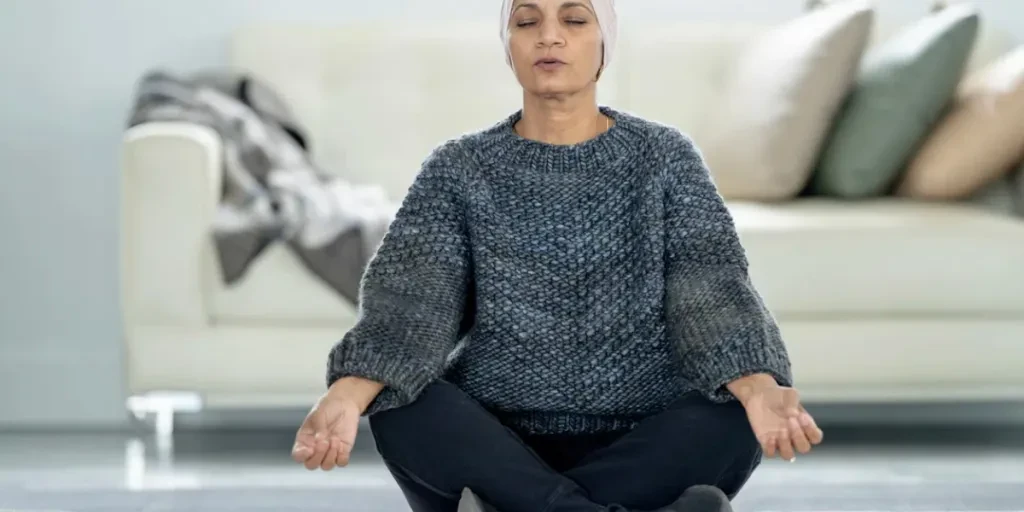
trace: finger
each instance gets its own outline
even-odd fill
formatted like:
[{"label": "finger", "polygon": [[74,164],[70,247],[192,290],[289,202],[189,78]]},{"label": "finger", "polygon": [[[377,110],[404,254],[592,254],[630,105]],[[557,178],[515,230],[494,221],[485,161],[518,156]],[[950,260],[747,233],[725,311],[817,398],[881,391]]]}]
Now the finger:
[{"label": "finger", "polygon": [[762,448],[766,457],[771,458],[775,457],[776,453],[777,441],[774,435],[770,434],[763,436],[762,444]]},{"label": "finger", "polygon": [[807,438],[801,425],[799,420],[795,417],[788,420],[789,426],[788,431],[790,432],[792,444],[794,448],[798,453],[805,454],[811,451],[811,444]]},{"label": "finger", "polygon": [[292,458],[298,462],[306,462],[316,451],[316,433],[324,429],[324,423],[323,416],[315,407],[305,417],[296,435],[295,443],[292,450]]},{"label": "finger", "polygon": [[782,428],[779,432],[777,438],[779,454],[784,460],[793,461],[795,457],[788,428]]},{"label": "finger", "polygon": [[320,468],[325,471],[331,471],[336,465],[340,442],[337,438],[332,437],[329,442],[329,446],[324,458],[321,463]]},{"label": "finger", "polygon": [[293,459],[297,462],[305,462],[315,451],[315,437],[311,430],[307,431],[305,425],[299,429],[296,435],[295,441],[293,445],[291,454]]},{"label": "finger", "polygon": [[339,448],[337,460],[338,467],[346,467],[350,460],[350,456],[352,449],[352,443],[343,439],[339,439]]},{"label": "finger", "polygon": [[316,444],[315,451],[305,462],[305,467],[310,470],[313,470],[317,468],[321,465],[329,447],[329,443],[326,438],[318,437]]},{"label": "finger", "polygon": [[800,415],[800,422],[803,430],[808,439],[812,444],[816,445],[821,443],[824,435],[821,429],[817,426],[815,421],[811,415],[805,411]]},{"label": "finger", "polygon": [[332,430],[339,441],[339,448],[337,461],[339,466],[344,467],[348,465],[351,452],[353,448],[358,431],[359,425],[359,417],[342,417],[337,424],[332,426]]},{"label": "finger", "polygon": [[300,463],[304,462],[313,454],[314,450],[310,447],[302,442],[297,440],[292,449],[291,454],[294,461]]}]

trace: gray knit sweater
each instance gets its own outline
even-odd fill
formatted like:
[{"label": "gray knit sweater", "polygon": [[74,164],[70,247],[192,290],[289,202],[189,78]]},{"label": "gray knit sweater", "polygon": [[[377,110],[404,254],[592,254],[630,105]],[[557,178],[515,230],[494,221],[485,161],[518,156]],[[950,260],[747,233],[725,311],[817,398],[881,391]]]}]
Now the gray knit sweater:
[{"label": "gray knit sweater", "polygon": [[583,433],[629,428],[691,390],[718,402],[733,399],[724,384],[751,373],[768,373],[783,385],[791,385],[790,362],[775,321],[749,279],[747,261],[732,220],[695,145],[679,130],[602,106],[614,122],[609,131],[577,145],[553,145],[521,138],[513,129],[519,112],[488,128],[445,142],[427,158],[362,279],[360,313],[357,322],[330,351],[327,382],[353,374],[386,384],[366,414],[407,405],[430,383],[441,378],[455,384],[509,425],[531,433]]}]

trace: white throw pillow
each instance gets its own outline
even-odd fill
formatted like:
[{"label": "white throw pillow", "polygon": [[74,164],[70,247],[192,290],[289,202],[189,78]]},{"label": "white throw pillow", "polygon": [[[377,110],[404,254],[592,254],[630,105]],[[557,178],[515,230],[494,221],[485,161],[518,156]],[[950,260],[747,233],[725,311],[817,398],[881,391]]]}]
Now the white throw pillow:
[{"label": "white throw pillow", "polygon": [[849,93],[870,37],[875,14],[873,6],[867,1],[851,0],[837,2],[811,11],[773,28],[758,38],[740,54],[707,127],[698,141],[721,194],[728,199],[775,201],[791,199],[802,191],[809,180],[834,116]]}]

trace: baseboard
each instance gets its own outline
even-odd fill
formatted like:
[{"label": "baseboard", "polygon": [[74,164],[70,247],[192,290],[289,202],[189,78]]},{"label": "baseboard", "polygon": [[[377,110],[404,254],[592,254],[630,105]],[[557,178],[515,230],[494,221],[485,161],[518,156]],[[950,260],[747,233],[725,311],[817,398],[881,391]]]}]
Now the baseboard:
[{"label": "baseboard", "polygon": [[[970,403],[963,402],[927,403],[819,403],[809,404],[808,408],[822,425],[837,427],[893,427],[970,428],[1017,428],[1024,427],[1024,403],[1014,402],[991,401]],[[309,408],[281,408],[250,410],[239,409],[221,410],[206,410],[198,413],[178,415],[175,427],[182,430],[288,430],[298,428],[307,413]],[[363,429],[368,429],[368,422],[363,418]]]}]

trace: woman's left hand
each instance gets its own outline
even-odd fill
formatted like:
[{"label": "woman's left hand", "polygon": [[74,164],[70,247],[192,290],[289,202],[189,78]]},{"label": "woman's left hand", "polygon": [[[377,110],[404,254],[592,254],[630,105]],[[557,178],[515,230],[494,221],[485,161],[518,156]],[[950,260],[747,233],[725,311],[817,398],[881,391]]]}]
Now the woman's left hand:
[{"label": "woman's left hand", "polygon": [[801,405],[799,394],[796,389],[779,385],[772,380],[771,382],[760,382],[746,389],[741,399],[754,434],[760,443],[766,456],[773,457],[777,454],[786,460],[794,461],[796,452],[804,454],[809,452],[813,446],[821,443],[823,439],[823,432],[816,424],[813,418]]}]

